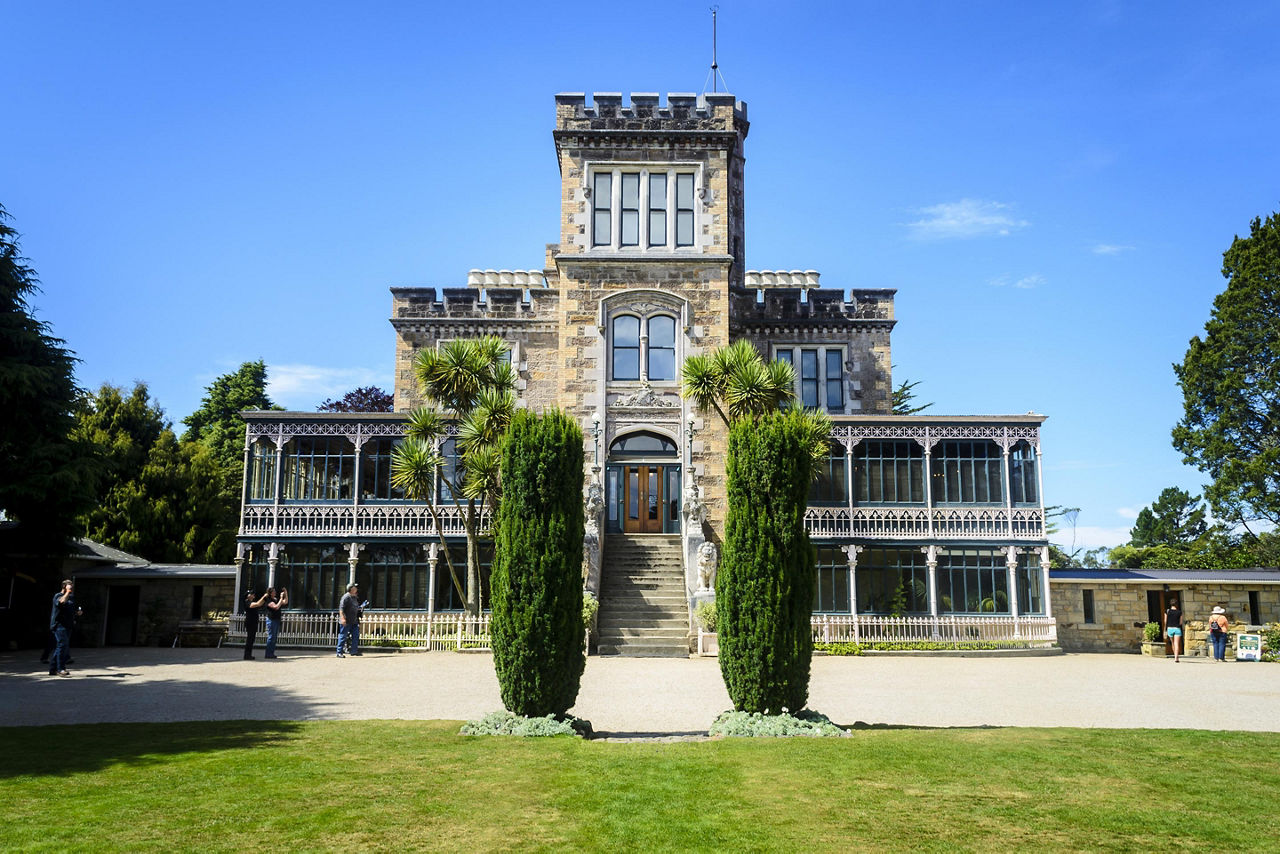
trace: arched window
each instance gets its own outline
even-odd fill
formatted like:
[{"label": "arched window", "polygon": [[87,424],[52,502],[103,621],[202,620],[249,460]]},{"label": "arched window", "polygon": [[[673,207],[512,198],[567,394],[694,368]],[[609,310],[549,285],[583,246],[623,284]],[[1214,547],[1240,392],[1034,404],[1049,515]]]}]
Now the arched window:
[{"label": "arched window", "polygon": [[640,319],[632,315],[623,315],[614,318],[612,326],[612,368],[611,379],[616,380],[640,380]]},{"label": "arched window", "polygon": [[676,444],[671,439],[652,432],[638,432],[628,434],[614,442],[610,447],[610,457],[675,456],[677,452]]},{"label": "arched window", "polygon": [[648,335],[647,378],[652,381],[668,381],[676,379],[675,318],[665,315],[656,315],[648,318]]}]

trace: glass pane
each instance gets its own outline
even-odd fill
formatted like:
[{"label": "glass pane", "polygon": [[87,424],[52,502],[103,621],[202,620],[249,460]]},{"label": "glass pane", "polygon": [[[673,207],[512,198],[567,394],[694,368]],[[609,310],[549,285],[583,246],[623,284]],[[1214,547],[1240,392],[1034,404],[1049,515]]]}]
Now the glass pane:
[{"label": "glass pane", "polygon": [[624,173],[621,177],[621,204],[624,209],[638,209],[639,205],[639,181],[640,177],[638,173]]},{"label": "glass pane", "polygon": [[606,477],[607,511],[608,515],[607,517],[610,522],[616,522],[619,517],[619,509],[620,495],[618,490],[619,482],[619,471],[615,468],[608,468]]},{"label": "glass pane", "polygon": [[649,218],[649,225],[648,244],[651,246],[663,246],[667,244],[666,223],[666,211],[650,211]]},{"label": "glass pane", "polygon": [[634,246],[639,244],[639,213],[637,210],[623,209],[621,216],[621,245],[628,246]]},{"label": "glass pane", "polygon": [[692,210],[693,206],[694,176],[689,173],[677,174],[676,182],[677,192],[677,207],[682,210],[687,209]]},{"label": "glass pane", "polygon": [[844,387],[842,353],[837,350],[827,350],[826,355],[826,405],[829,410],[843,409],[844,404]]},{"label": "glass pane", "polygon": [[676,235],[676,246],[692,246],[694,241],[693,211],[682,211],[677,212]]},{"label": "glass pane", "polygon": [[614,353],[612,378],[616,380],[639,380],[639,348],[615,348]]},{"label": "glass pane", "polygon": [[617,440],[610,446],[610,453],[653,453],[675,455],[677,446],[670,440],[654,433],[642,432],[640,433],[633,433]]},{"label": "glass pane", "polygon": [[613,342],[616,347],[639,347],[640,321],[638,317],[626,315],[615,318],[613,325]]},{"label": "glass pane", "polygon": [[657,349],[651,348],[649,352],[649,362],[648,379],[656,381],[669,381],[675,379],[675,355],[673,349]]},{"label": "glass pane", "polygon": [[649,177],[649,195],[648,206],[651,211],[658,210],[665,211],[667,202],[666,198],[667,176],[664,174],[651,174]]},{"label": "glass pane", "polygon": [[668,316],[655,316],[648,320],[650,347],[674,347],[675,333],[675,319]]},{"label": "glass pane", "polygon": [[608,210],[595,211],[593,227],[593,244],[598,246],[611,244],[611,235],[610,214]]},{"label": "glass pane", "polygon": [[648,468],[647,483],[647,518],[652,521],[656,521],[660,518],[659,499],[661,494],[658,468]]},{"label": "glass pane", "polygon": [[595,181],[593,191],[593,207],[597,209],[609,209],[611,205],[611,174],[607,173],[600,173],[595,175]]},{"label": "glass pane", "polygon": [[775,360],[784,362],[789,365],[793,364],[793,351],[789,348],[784,349],[779,349],[775,351]]},{"label": "glass pane", "polygon": [[628,519],[635,520],[639,520],[639,469],[635,467],[631,467],[627,469],[627,489],[628,493],[627,502],[627,515]]}]

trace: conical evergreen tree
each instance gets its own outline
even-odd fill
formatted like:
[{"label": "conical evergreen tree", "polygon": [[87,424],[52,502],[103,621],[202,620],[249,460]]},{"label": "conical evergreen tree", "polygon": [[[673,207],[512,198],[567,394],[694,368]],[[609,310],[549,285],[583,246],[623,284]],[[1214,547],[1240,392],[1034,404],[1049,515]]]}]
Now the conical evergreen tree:
[{"label": "conical evergreen tree", "polygon": [[781,710],[798,711],[807,703],[812,647],[810,621],[816,578],[814,553],[803,524],[807,493],[812,477],[812,429],[803,412],[793,410],[735,422],[730,431],[726,466],[728,507],[723,556],[716,582],[721,671],[735,710],[778,714]]},{"label": "conical evergreen tree", "polygon": [[492,639],[494,662],[504,706],[513,713],[528,716],[565,715],[576,700],[585,663],[581,562],[585,522],[581,494],[585,439],[579,427],[565,414],[557,410],[540,417],[523,410],[515,413],[502,446],[502,493],[495,530],[495,556],[492,574]]}]

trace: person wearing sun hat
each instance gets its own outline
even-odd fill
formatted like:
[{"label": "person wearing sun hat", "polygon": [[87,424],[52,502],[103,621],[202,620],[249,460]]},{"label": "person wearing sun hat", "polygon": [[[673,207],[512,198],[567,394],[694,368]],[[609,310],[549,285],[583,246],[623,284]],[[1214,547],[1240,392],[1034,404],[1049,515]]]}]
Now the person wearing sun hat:
[{"label": "person wearing sun hat", "polygon": [[1211,642],[1213,651],[1213,660],[1220,662],[1225,662],[1225,655],[1228,621],[1225,615],[1225,608],[1216,605],[1212,610],[1212,614],[1209,623],[1209,638]]}]

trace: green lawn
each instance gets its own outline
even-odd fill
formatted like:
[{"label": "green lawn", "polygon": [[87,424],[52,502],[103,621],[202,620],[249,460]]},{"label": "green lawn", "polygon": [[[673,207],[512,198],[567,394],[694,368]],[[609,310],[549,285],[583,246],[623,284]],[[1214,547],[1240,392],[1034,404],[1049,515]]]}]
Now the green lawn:
[{"label": "green lawn", "polygon": [[1280,831],[1280,734],[1044,729],[862,729],[847,739],[745,740],[665,744],[459,737],[457,722],[360,721],[356,722],[227,722],[0,729],[0,846],[7,850],[227,851],[270,850],[720,850],[841,851],[1064,850],[1092,851],[1274,851]]}]

